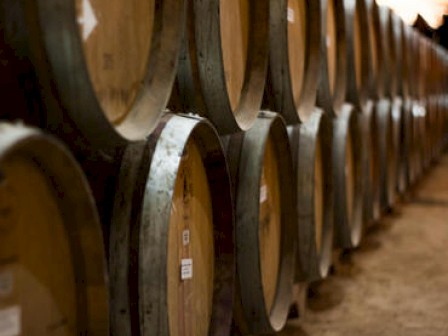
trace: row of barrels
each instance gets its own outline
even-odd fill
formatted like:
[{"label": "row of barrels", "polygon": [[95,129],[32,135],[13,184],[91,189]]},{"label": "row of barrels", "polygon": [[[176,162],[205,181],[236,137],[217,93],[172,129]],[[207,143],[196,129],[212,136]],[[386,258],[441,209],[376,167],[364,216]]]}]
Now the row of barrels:
[{"label": "row of barrels", "polygon": [[36,0],[29,2],[2,0],[0,4],[2,61],[2,97],[14,103],[15,110],[1,112],[2,119],[19,118],[46,129],[59,136],[77,150],[99,150],[110,155],[130,142],[141,140],[153,132],[167,106],[174,112],[195,113],[211,120],[221,136],[247,130],[254,124],[260,110],[272,110],[281,114],[289,125],[307,121],[316,105],[332,117],[338,116],[344,103],[353,103],[358,110],[364,109],[371,99],[424,94],[424,74],[414,71],[427,56],[418,47],[420,37],[387,7],[378,7],[374,0],[330,0],[308,1],[304,0],[258,1],[241,0],[223,1],[217,0],[201,1],[155,0],[106,3],[89,0],[77,0],[53,3]]},{"label": "row of barrels", "polygon": [[[448,53],[408,27],[387,8],[378,7],[373,0],[189,1],[23,1],[1,0],[0,4],[1,48],[1,95],[6,107],[0,113],[3,121],[21,119],[61,138],[72,151],[74,156],[56,139],[36,129],[4,122],[0,127],[0,334],[11,335],[228,335],[271,334],[283,329],[292,299],[292,284],[317,280],[327,277],[334,248],[352,249],[360,244],[364,230],[394,205],[399,196],[412,186],[441,152],[447,128]],[[166,107],[183,114],[166,113]]]}]

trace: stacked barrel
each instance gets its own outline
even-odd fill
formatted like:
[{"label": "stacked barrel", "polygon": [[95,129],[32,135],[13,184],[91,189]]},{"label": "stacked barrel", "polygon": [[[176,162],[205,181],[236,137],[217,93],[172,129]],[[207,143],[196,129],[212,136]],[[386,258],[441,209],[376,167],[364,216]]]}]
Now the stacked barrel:
[{"label": "stacked barrel", "polygon": [[361,243],[364,229],[376,223],[414,185],[444,150],[448,128],[448,52],[403,23],[394,13],[370,0],[184,0],[54,0],[0,0],[0,94],[3,104],[0,127],[0,335],[180,335],[263,335],[277,333],[284,327],[293,299],[293,287],[327,278],[335,250],[354,249]]}]

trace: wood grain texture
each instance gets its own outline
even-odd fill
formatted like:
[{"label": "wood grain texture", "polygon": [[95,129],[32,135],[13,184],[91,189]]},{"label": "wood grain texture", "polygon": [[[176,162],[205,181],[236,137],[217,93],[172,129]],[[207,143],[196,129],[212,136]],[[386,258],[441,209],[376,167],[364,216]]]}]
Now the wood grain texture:
[{"label": "wood grain texture", "polygon": [[[168,235],[168,289],[168,314],[170,329],[170,335],[176,336],[181,335],[208,335],[212,312],[214,273],[213,215],[212,200],[205,170],[200,152],[195,143],[190,139],[184,150],[184,154],[180,163],[174,188]],[[181,270],[179,266],[186,259],[192,259],[192,279],[181,279]]]},{"label": "wood grain texture", "polygon": [[[109,1],[95,0],[97,1],[76,0],[77,18],[88,70],[96,95],[109,121],[116,126],[120,125],[132,108],[144,82],[146,76],[154,25],[155,0],[141,1],[134,0],[125,2],[121,0]],[[95,19],[92,23],[93,29],[89,35],[85,32],[89,24],[89,7],[90,3]]]},{"label": "wood grain texture", "polygon": [[55,140],[47,137],[32,129],[6,124],[0,124],[0,163],[2,174],[2,182],[0,188],[1,209],[0,224],[0,276],[3,286],[0,301],[0,310],[15,308],[21,333],[25,335],[109,335],[108,302],[105,262],[100,225],[94,203],[83,174],[70,154]]}]

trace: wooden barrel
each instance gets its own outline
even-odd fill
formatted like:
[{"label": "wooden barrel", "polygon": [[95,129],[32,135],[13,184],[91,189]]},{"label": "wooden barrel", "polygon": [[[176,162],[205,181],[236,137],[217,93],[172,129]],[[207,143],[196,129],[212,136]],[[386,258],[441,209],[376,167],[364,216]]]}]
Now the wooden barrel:
[{"label": "wooden barrel", "polygon": [[289,124],[294,124],[300,121],[304,122],[309,118],[315,104],[319,77],[321,23],[321,10],[319,1],[301,0],[280,0],[271,6],[270,19],[270,50],[268,79],[266,89],[266,99],[270,108],[281,113]]},{"label": "wooden barrel", "polygon": [[392,112],[392,104],[390,100],[386,99],[382,99],[377,102],[377,111],[379,131],[379,145],[380,167],[381,205],[382,211],[387,211],[394,206],[397,193],[397,171],[396,144],[394,136],[394,122]]},{"label": "wooden barrel", "polygon": [[286,321],[292,297],[292,289],[296,264],[295,254],[296,250],[297,224],[296,200],[291,154],[286,127],[279,115],[269,112],[262,112],[252,128],[244,133],[238,133],[225,139],[228,160],[233,183],[236,218],[236,227],[237,295],[235,301],[234,317],[237,333],[246,334],[271,334],[282,329]]},{"label": "wooden barrel", "polygon": [[385,6],[379,6],[379,14],[382,42],[381,44],[382,60],[384,87],[384,96],[392,100],[397,94],[398,79],[397,70],[397,41],[395,37],[394,29],[393,14],[391,9]]},{"label": "wooden barrel", "polygon": [[97,212],[86,180],[81,170],[71,155],[59,142],[33,129],[2,123],[0,127],[0,167],[1,171],[0,202],[0,332],[4,335],[104,335],[109,335],[109,308],[106,269],[101,230]]},{"label": "wooden barrel", "polygon": [[345,104],[341,114],[338,118],[334,120],[333,133],[333,163],[335,199],[334,222],[338,246],[344,249],[349,249],[358,246],[361,240],[363,224],[363,198],[362,175],[362,160],[361,137],[360,133],[362,125],[358,113],[353,106],[349,104]]},{"label": "wooden barrel", "polygon": [[383,52],[383,33],[381,28],[379,8],[375,0],[366,0],[367,17],[370,45],[371,74],[370,93],[370,97],[373,99],[377,99],[383,96],[385,91],[384,82],[384,61],[385,63]]},{"label": "wooden barrel", "polygon": [[406,137],[404,133],[405,112],[406,114],[404,103],[400,96],[396,96],[393,100],[391,105],[392,125],[392,144],[394,152],[394,156],[395,184],[395,191],[397,195],[401,194],[405,191],[406,185],[406,175],[404,164],[406,160],[404,154],[405,156]]},{"label": "wooden barrel", "polygon": [[188,3],[187,26],[184,37],[178,73],[179,101],[177,107],[186,112],[194,111],[209,119],[217,128],[220,134],[226,134],[249,129],[255,121],[261,105],[267,69],[268,52],[270,2],[266,0],[255,1],[243,0],[222,1],[218,0],[207,1],[193,0]]},{"label": "wooden barrel", "polygon": [[381,216],[380,193],[380,171],[379,148],[379,129],[376,105],[371,101],[364,109],[361,115],[363,127],[362,130],[363,149],[363,157],[364,161],[363,174],[364,196],[363,216],[365,226],[370,226],[371,223],[378,220]]},{"label": "wooden barrel", "polygon": [[371,71],[370,59],[371,55],[370,48],[369,33],[368,14],[365,0],[356,0],[358,1],[344,3],[345,15],[345,26],[347,49],[347,90],[346,101],[355,105],[360,111],[367,106],[369,98],[369,90]]},{"label": "wooden barrel", "polygon": [[147,142],[140,142],[129,145],[125,150],[118,179],[111,225],[110,244],[111,322],[111,335],[221,335],[228,334],[231,322],[234,272],[233,214],[231,198],[230,182],[223,152],[218,136],[209,123],[200,118],[165,115]]},{"label": "wooden barrel", "polygon": [[321,24],[322,25],[321,44],[320,80],[318,88],[317,105],[325,110],[324,111],[332,116],[339,116],[345,99],[347,87],[347,49],[345,29],[344,5],[343,0],[321,0],[321,15],[322,19]]},{"label": "wooden barrel", "polygon": [[76,146],[92,146],[105,150],[112,150],[130,140],[144,139],[154,128],[167,103],[175,76],[183,26],[184,0],[142,1],[125,1],[121,0],[107,1],[73,0],[60,3],[37,0],[21,3],[5,0],[1,3],[0,16],[6,41],[12,48],[25,55],[31,60],[38,78],[38,86],[41,90],[46,127]]},{"label": "wooden barrel", "polygon": [[297,189],[298,237],[297,257],[302,267],[296,271],[296,281],[313,281],[325,278],[328,274],[332,259],[333,238],[334,202],[332,165],[332,123],[329,116],[319,109],[314,109],[308,121],[300,125],[292,126],[288,129],[292,150]]}]

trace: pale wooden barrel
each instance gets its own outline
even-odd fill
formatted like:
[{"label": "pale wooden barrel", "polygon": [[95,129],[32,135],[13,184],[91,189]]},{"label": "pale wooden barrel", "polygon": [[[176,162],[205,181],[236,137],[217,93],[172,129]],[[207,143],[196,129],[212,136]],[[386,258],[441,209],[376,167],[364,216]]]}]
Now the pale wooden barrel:
[{"label": "pale wooden barrel", "polygon": [[77,147],[94,147],[107,151],[113,151],[130,140],[143,140],[154,128],[168,101],[175,75],[183,28],[184,0],[141,1],[135,0],[114,0],[110,1],[74,0],[60,2],[35,0],[22,3],[3,1],[0,13],[6,41],[16,50],[30,59],[38,78],[36,88],[40,90],[45,115],[42,122],[46,127]]},{"label": "pale wooden barrel", "polygon": [[360,132],[362,125],[358,114],[353,106],[349,104],[345,104],[341,114],[338,118],[334,120],[333,137],[334,141],[333,148],[333,167],[335,196],[334,223],[338,247],[350,249],[358,246],[361,240],[363,225],[363,201],[362,168],[363,165],[361,147],[362,145]]},{"label": "pale wooden barrel", "polygon": [[345,24],[344,5],[343,0],[329,0],[327,1],[321,1],[322,34],[321,35],[321,73],[321,77],[318,88],[317,105],[323,108],[325,112],[333,116],[338,116],[342,109],[345,100],[347,89],[347,49]]},{"label": "pale wooden barrel", "polygon": [[72,156],[59,142],[34,129],[0,123],[0,167],[1,171],[0,204],[0,334],[5,335],[28,335],[32,336],[55,335],[109,335],[109,308],[105,257],[100,224],[94,202],[84,175]]},{"label": "pale wooden barrel", "polygon": [[234,272],[233,215],[230,185],[225,159],[217,133],[207,122],[200,118],[166,115],[148,141],[129,145],[125,151],[118,179],[111,225],[110,241],[111,323],[112,335],[220,335],[229,333],[231,321]]},{"label": "pale wooden barrel", "polygon": [[314,109],[308,121],[296,126],[290,126],[288,130],[292,149],[297,189],[298,233],[298,240],[297,257],[301,266],[296,272],[296,281],[313,281],[325,278],[331,265],[334,233],[333,220],[334,199],[333,182],[332,145],[332,123],[329,116],[319,109]]},{"label": "pale wooden barrel", "polygon": [[269,30],[269,12],[272,5],[268,0],[253,1],[245,0],[215,0],[209,1],[193,0],[188,3],[187,27],[185,32],[178,74],[178,101],[173,103],[178,110],[193,111],[209,119],[217,128],[220,134],[228,134],[241,130],[247,130],[253,125],[261,106],[267,70]]},{"label": "pale wooden barrel", "polygon": [[237,279],[236,283],[237,291],[234,312],[235,328],[239,334],[270,334],[281,330],[286,322],[291,301],[296,263],[295,253],[297,233],[295,191],[291,154],[286,127],[280,115],[270,112],[261,112],[253,128],[246,132],[233,135],[225,140],[228,160],[233,183],[236,218]]},{"label": "pale wooden barrel", "polygon": [[266,98],[269,103],[269,107],[283,115],[286,121],[290,124],[306,121],[310,116],[310,112],[315,104],[319,77],[321,21],[321,10],[319,1],[299,0],[282,0],[271,6],[270,33],[270,44],[269,71],[266,92]]}]

